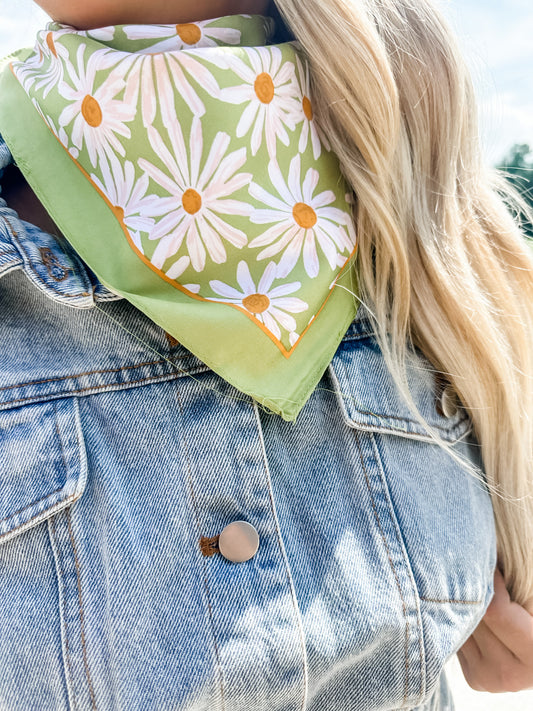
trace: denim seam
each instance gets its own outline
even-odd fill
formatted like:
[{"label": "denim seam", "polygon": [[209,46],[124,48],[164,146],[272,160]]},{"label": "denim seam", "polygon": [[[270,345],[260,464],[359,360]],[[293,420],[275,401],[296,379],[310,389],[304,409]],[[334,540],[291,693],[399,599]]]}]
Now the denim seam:
[{"label": "denim seam", "polygon": [[[13,238],[21,252],[26,256],[27,264],[30,270],[41,284],[49,290],[52,286],[46,282],[38,273],[34,268],[30,257],[20,241],[18,233],[13,226],[8,218],[4,216],[4,217],[11,231]],[[62,297],[69,298],[76,298],[93,296],[93,292],[79,292],[74,294],[62,291],[55,292]]]},{"label": "denim seam", "polygon": [[375,337],[375,334],[371,331],[365,331],[355,334],[348,334],[343,338],[343,342],[358,340],[366,339]]},{"label": "denim seam", "polygon": [[66,477],[68,477],[68,468],[65,455],[63,444],[59,428],[58,418],[57,407],[56,403],[53,403],[53,408],[55,415],[55,428],[58,439],[59,440],[61,455],[65,471]]},{"label": "denim seam", "polygon": [[[29,519],[23,523],[11,529],[5,533],[0,536],[0,540],[9,533],[10,539],[14,533],[20,529],[27,528],[29,529],[32,528],[31,523],[34,519],[39,517],[43,512],[43,510],[33,516]],[[73,503],[76,499],[76,494],[73,494],[68,497],[64,499],[62,503],[66,506],[71,500]],[[41,498],[41,500],[34,502],[28,506],[23,509],[19,513],[33,506],[40,501],[45,500]],[[4,522],[8,520],[11,517],[9,516],[1,521]],[[44,517],[43,521],[46,520],[47,517]],[[43,497],[46,499],[48,497]],[[52,494],[47,495],[51,496]],[[12,516],[16,514],[12,514]]]},{"label": "denim seam", "polygon": [[[46,495],[40,499],[33,502],[27,505],[15,512],[10,514],[4,518],[0,519],[0,523],[3,523],[15,516],[40,503],[50,497],[60,492],[63,488],[62,486],[54,491]],[[30,520],[13,529],[10,529],[10,532],[15,531],[23,526],[25,526],[36,516],[32,516]],[[75,496],[75,494],[72,494],[64,500],[66,501]],[[39,512],[37,515],[43,512]]]},{"label": "denim seam", "polygon": [[[428,444],[434,444],[435,442],[432,438],[426,435],[408,430],[403,430],[391,427],[389,428],[375,424],[364,424],[348,417],[348,426],[355,430],[367,433],[387,434],[417,442],[422,442]],[[448,438],[442,435],[442,439],[447,442],[452,446],[461,441],[472,430],[469,428],[456,439],[452,438]]]},{"label": "denim seam", "polygon": [[472,601],[468,600],[444,599],[436,599],[424,597],[420,596],[419,599],[426,602],[438,604],[446,604],[450,603],[452,604],[467,605],[471,605],[473,606],[478,605],[482,605],[485,601],[481,600]]},{"label": "denim seam", "polygon": [[421,618],[421,613],[419,601],[420,599],[418,588],[411,566],[411,562],[408,554],[406,545],[399,526],[398,520],[390,494],[384,471],[383,460],[376,441],[376,437],[372,434],[371,439],[374,456],[378,465],[382,485],[386,494],[386,499],[389,510],[389,515],[394,528],[398,544],[402,552],[408,572],[408,576],[412,585],[416,603],[416,609],[420,640],[418,644],[421,674],[424,674],[422,687],[420,697],[417,701],[417,705],[422,702],[426,693],[427,681],[425,672],[427,665],[425,658],[425,649],[424,630]]},{"label": "denim seam", "polygon": [[[94,375],[113,373],[123,372],[147,366],[162,364],[166,361],[163,359],[158,359],[160,360],[141,363],[136,365],[125,366],[120,368],[100,370],[89,371],[61,377],[32,381],[6,386],[0,387],[0,391],[25,387],[29,386],[45,384],[53,382],[61,382],[67,380]],[[184,358],[192,357],[192,353],[190,356],[184,356]]]},{"label": "denim seam", "polygon": [[23,269],[23,264],[21,259],[16,261],[11,261],[4,264],[0,266],[0,279],[6,277],[10,274]]},{"label": "denim seam", "polygon": [[[420,424],[418,421],[410,418],[396,415],[372,412],[357,408],[357,410],[360,414],[373,416],[378,418],[387,419],[404,422],[415,425]],[[442,425],[435,424],[432,428],[441,430],[445,433],[451,433],[469,418],[465,416],[451,427],[445,427]]]},{"label": "denim seam", "polygon": [[60,613],[61,625],[64,631],[65,651],[65,657],[67,668],[67,693],[70,688],[74,710],[77,711],[76,691],[74,683],[72,667],[70,657],[70,651],[68,639],[67,616],[65,608],[66,590],[63,565],[61,558],[61,553],[58,541],[54,516],[49,519],[51,536],[55,542],[55,546],[58,569],[58,576],[61,586],[60,597]]},{"label": "denim seam", "polygon": [[279,547],[285,565],[285,569],[293,603],[302,652],[304,684],[304,690],[301,711],[305,711],[307,704],[309,677],[307,653],[305,638],[302,621],[296,594],[288,560],[285,549],[275,505],[270,473],[262,429],[258,405],[256,401],[252,400],[259,439],[264,472],[267,484],[272,513],[275,524]]},{"label": "denim seam", "polygon": [[[203,570],[204,585],[213,642],[216,658],[220,683],[221,705],[221,711],[225,711],[226,706],[225,701],[225,693],[224,680],[220,652],[217,641],[210,594],[207,573],[207,559],[203,557],[200,559]],[[190,490],[197,530],[197,535],[201,537],[201,529],[195,492],[193,482],[192,471],[188,443],[183,431],[183,427],[181,427],[181,434],[184,447],[184,451]],[[178,388],[176,386],[175,391],[181,418],[181,423],[183,426],[184,410],[182,401]]]},{"label": "denim seam", "polygon": [[85,621],[82,596],[81,583],[81,574],[77,550],[74,538],[69,508],[65,510],[66,517],[70,540],[73,549],[76,572],[79,607],[80,629],[84,667],[87,679],[91,701],[92,709],[97,711],[97,707],[88,663],[85,636]]},{"label": "denim seam", "polygon": [[[68,396],[90,391],[95,391],[107,388],[125,389],[133,385],[137,385],[141,383],[157,380],[169,380],[178,379],[185,376],[181,374],[166,373],[161,375],[146,377],[138,380],[130,381],[123,383],[108,383],[100,385],[96,385],[83,388],[77,390],[67,391],[63,393],[53,393],[52,395],[59,397]],[[4,401],[11,405],[20,403],[46,399],[47,396],[42,395],[29,396],[25,398]]]},{"label": "denim seam", "polygon": [[368,474],[361,447],[359,432],[355,431],[355,440],[371,501],[374,515],[385,547],[391,569],[393,573],[402,603],[403,612],[405,623],[405,640],[404,644],[405,666],[406,677],[404,688],[404,696],[402,702],[402,708],[406,704],[408,696],[410,671],[409,656],[409,627],[407,615],[407,607],[398,575],[394,565],[388,543],[380,520]]}]

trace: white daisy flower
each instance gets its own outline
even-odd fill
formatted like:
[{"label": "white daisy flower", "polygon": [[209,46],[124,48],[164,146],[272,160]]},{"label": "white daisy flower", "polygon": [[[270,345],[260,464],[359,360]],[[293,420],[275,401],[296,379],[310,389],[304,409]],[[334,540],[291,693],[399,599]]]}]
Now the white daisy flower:
[{"label": "white daisy flower", "polygon": [[200,290],[200,285],[198,284],[184,284],[183,287],[184,288],[193,293],[198,294],[199,294]]},{"label": "white daisy flower", "polygon": [[55,88],[64,78],[65,64],[69,63],[69,52],[58,40],[65,32],[42,31],[38,35],[37,43],[35,49],[36,55],[25,62],[16,62],[13,66],[16,75],[26,92],[33,90],[43,91],[43,98],[46,99],[51,90]]},{"label": "white daisy flower", "polygon": [[330,143],[315,121],[313,106],[311,99],[311,91],[310,68],[308,63],[303,64],[297,53],[296,55],[296,61],[300,83],[301,97],[301,109],[303,114],[302,129],[299,144],[299,152],[302,153],[306,150],[310,139],[313,151],[313,155],[316,161],[320,157],[323,145],[329,151],[331,148]]},{"label": "white daisy flower", "polygon": [[101,42],[111,42],[115,36],[116,26],[109,26],[82,31],[68,25],[60,23],[54,23],[62,32],[66,33],[75,34],[76,36],[89,38]]},{"label": "white daisy flower", "polygon": [[129,66],[129,62],[120,62],[100,86],[96,80],[96,75],[100,69],[108,69],[117,64],[116,53],[105,50],[98,50],[90,56],[85,66],[84,56],[86,45],[82,43],[77,51],[77,73],[74,67],[66,66],[73,86],[64,81],[59,84],[58,91],[63,98],[71,102],[63,111],[59,118],[60,125],[66,127],[73,123],[70,131],[73,143],[80,151],[85,142],[91,163],[95,168],[99,158],[115,151],[124,157],[125,151],[118,137],[131,138],[131,133],[126,124],[134,119],[136,112],[135,106],[124,101],[114,98],[123,91],[125,84],[123,76]]},{"label": "white daisy flower", "polygon": [[329,190],[314,196],[319,180],[319,174],[313,167],[308,170],[302,184],[301,179],[301,160],[299,155],[291,160],[288,183],[284,179],[277,163],[271,160],[268,168],[270,179],[280,197],[271,194],[255,183],[251,183],[249,190],[251,196],[267,205],[269,209],[255,209],[250,219],[255,224],[275,224],[264,233],[250,241],[249,248],[264,247],[256,259],[260,260],[271,258],[283,251],[278,267],[278,278],[284,278],[292,271],[302,255],[304,267],[309,277],[314,278],[319,274],[320,264],[317,249],[317,242],[332,269],[337,269],[339,254],[351,254],[355,246],[356,237],[351,214],[331,206],[336,200],[335,194]]},{"label": "white daisy flower", "polygon": [[149,185],[149,178],[145,173],[137,180],[134,166],[131,161],[127,161],[122,165],[115,155],[110,155],[108,163],[105,159],[101,161],[99,167],[102,174],[103,180],[92,173],[91,179],[106,197],[111,204],[114,213],[122,225],[126,227],[136,247],[143,253],[141,233],[150,233],[156,223],[152,216],[160,214],[160,198],[153,196],[147,196]]},{"label": "white daisy flower", "polygon": [[239,249],[247,244],[247,235],[221,219],[220,215],[249,216],[252,210],[250,204],[229,198],[233,194],[249,184],[252,174],[237,172],[246,162],[246,149],[242,148],[226,155],[230,142],[230,135],[220,132],[216,135],[203,166],[202,162],[204,150],[202,128],[199,118],[194,116],[188,148],[177,120],[167,129],[171,145],[170,151],[155,127],[148,127],[148,133],[152,147],[166,168],[168,173],[144,159],[139,159],[139,165],[151,179],[169,194],[160,200],[162,219],[158,222],[149,238],[160,241],[152,257],[152,263],[158,268],[162,268],[167,259],[176,254],[185,240],[187,251],[194,269],[198,272],[204,270],[207,254],[217,264],[225,262],[227,257],[223,239]]},{"label": "white daisy flower", "polygon": [[59,141],[75,160],[77,160],[79,153],[75,147],[71,145],[69,137],[64,128],[56,125],[53,118],[45,114],[36,99],[32,99],[32,103],[47,125]]},{"label": "white daisy flower", "polygon": [[237,86],[221,89],[218,98],[225,102],[238,105],[247,103],[236,129],[236,136],[241,139],[252,129],[251,140],[252,155],[256,155],[265,137],[268,151],[271,158],[275,157],[278,137],[285,146],[289,145],[289,135],[287,129],[293,131],[301,117],[301,106],[298,99],[295,81],[295,65],[289,61],[284,62],[281,50],[277,47],[260,47],[249,49],[246,55],[251,66],[237,56],[228,52],[208,59],[222,68],[229,68],[245,82]]},{"label": "white daisy flower", "polygon": [[291,347],[294,347],[298,341],[300,337],[300,335],[294,331],[289,333],[289,340]]},{"label": "white daisy flower", "polygon": [[148,54],[181,50],[186,49],[212,47],[223,45],[238,45],[241,40],[241,30],[211,26],[212,20],[188,23],[173,25],[128,25],[123,28],[129,40],[160,40],[149,47],[138,52]]},{"label": "white daisy flower", "polygon": [[90,30],[84,32],[76,31],[76,34],[92,39],[102,42],[110,42],[114,40],[116,27],[112,26],[107,27],[98,28]]},{"label": "white daisy flower", "polygon": [[[181,275],[186,271],[190,264],[190,258],[185,256],[179,258],[166,273],[166,276],[173,280],[178,280]],[[188,284],[181,285],[183,288],[195,294],[199,294],[200,290],[200,284],[195,284],[190,283]]]},{"label": "white daisy flower", "polygon": [[170,279],[177,280],[186,270],[190,264],[190,258],[187,256],[182,256],[167,270],[166,274]]},{"label": "white daisy flower", "polygon": [[252,278],[246,261],[240,261],[237,268],[237,281],[241,291],[234,287],[217,280],[209,281],[212,291],[223,298],[210,300],[237,305],[244,309],[262,323],[271,334],[279,341],[282,337],[280,326],[289,333],[289,339],[292,346],[299,337],[296,333],[297,323],[292,314],[302,313],[308,309],[308,304],[299,298],[289,295],[300,290],[301,282],[294,282],[281,285],[271,288],[276,276],[277,269],[275,262],[270,262],[266,268],[257,285]]},{"label": "white daisy flower", "polygon": [[218,95],[219,85],[210,71],[193,56],[186,53],[172,54],[167,53],[142,56],[133,55],[131,62],[131,71],[127,79],[127,86],[123,101],[130,105],[137,106],[140,94],[143,122],[146,127],[154,122],[159,105],[163,124],[167,127],[176,121],[176,93],[185,101],[193,114],[200,116],[205,114],[205,105],[185,75],[189,74],[209,95]]},{"label": "white daisy flower", "polygon": [[[183,256],[166,272],[166,276],[173,280],[177,281],[190,265],[190,258]],[[192,293],[199,294],[201,288],[199,284],[189,283],[187,284],[180,284],[183,288]]]}]

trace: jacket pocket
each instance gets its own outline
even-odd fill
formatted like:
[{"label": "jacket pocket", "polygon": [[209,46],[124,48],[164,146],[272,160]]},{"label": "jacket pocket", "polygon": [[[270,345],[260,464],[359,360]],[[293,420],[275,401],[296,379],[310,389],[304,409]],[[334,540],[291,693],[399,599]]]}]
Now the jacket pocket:
[{"label": "jacket pocket", "polygon": [[[345,421],[351,427],[368,432],[388,433],[428,442],[434,441],[424,426],[415,416],[397,389],[374,337],[368,334],[353,338],[346,338],[341,344],[330,366],[331,372]],[[414,402],[423,418],[445,442],[452,443],[463,438],[471,430],[471,423],[465,411],[459,406],[450,413],[449,409],[446,416],[438,406],[438,401],[441,396],[435,372],[430,363],[422,357],[413,355],[408,364],[407,373],[409,388]]]},{"label": "jacket pocket", "polygon": [[10,540],[19,534],[40,523],[77,500],[83,492],[87,476],[87,462],[80,425],[76,398],[48,401],[0,412],[0,544]]}]

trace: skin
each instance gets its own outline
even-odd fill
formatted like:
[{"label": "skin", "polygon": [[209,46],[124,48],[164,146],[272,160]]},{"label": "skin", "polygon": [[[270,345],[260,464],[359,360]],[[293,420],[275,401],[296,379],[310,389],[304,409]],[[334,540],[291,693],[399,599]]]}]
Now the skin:
[{"label": "skin", "polygon": [[533,688],[533,600],[523,607],[512,601],[506,588],[504,579],[500,571],[496,569],[494,579],[495,594],[484,617],[472,635],[457,654],[466,680],[473,689],[495,693],[512,692]]},{"label": "skin", "polygon": [[[473,689],[495,693],[517,691],[533,687],[533,602],[523,607],[512,601],[506,589],[503,576],[497,568],[495,572],[495,596],[480,624],[458,653],[464,676]],[[55,20],[71,25],[79,29],[88,29],[112,24],[135,23],[177,24],[239,13],[268,14],[269,0],[165,0],[90,0],[41,0],[37,3]],[[17,169],[12,167],[6,174],[3,186],[3,196],[11,207],[23,218],[56,235],[57,229]]]},{"label": "skin", "polygon": [[192,2],[184,0],[115,0],[44,0],[38,0],[38,4],[55,20],[83,30],[115,24],[137,23],[154,24],[174,24],[205,20],[232,14],[266,14],[271,0],[196,0]]},{"label": "skin", "polygon": [[2,198],[6,201],[8,206],[17,212],[20,218],[40,227],[43,230],[52,234],[59,234],[58,228],[52,220],[36,196],[27,183],[20,171],[14,166],[9,166],[5,172],[2,181]]}]

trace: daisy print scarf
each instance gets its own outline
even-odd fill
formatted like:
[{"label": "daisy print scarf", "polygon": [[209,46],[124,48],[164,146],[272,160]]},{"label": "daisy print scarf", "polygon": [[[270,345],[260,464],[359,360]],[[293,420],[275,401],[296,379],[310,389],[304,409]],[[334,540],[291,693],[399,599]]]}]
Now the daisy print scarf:
[{"label": "daisy print scarf", "polygon": [[257,16],[234,16],[184,25],[116,26],[85,32],[53,23],[38,35],[34,50],[22,50],[4,61],[0,75],[0,130],[26,178],[67,239],[108,288],[127,299],[235,387],[287,419],[294,419],[316,386],[355,314],[353,262],[356,246],[350,198],[336,158],[315,120],[308,65],[295,43],[269,44],[274,30],[272,20]]}]

